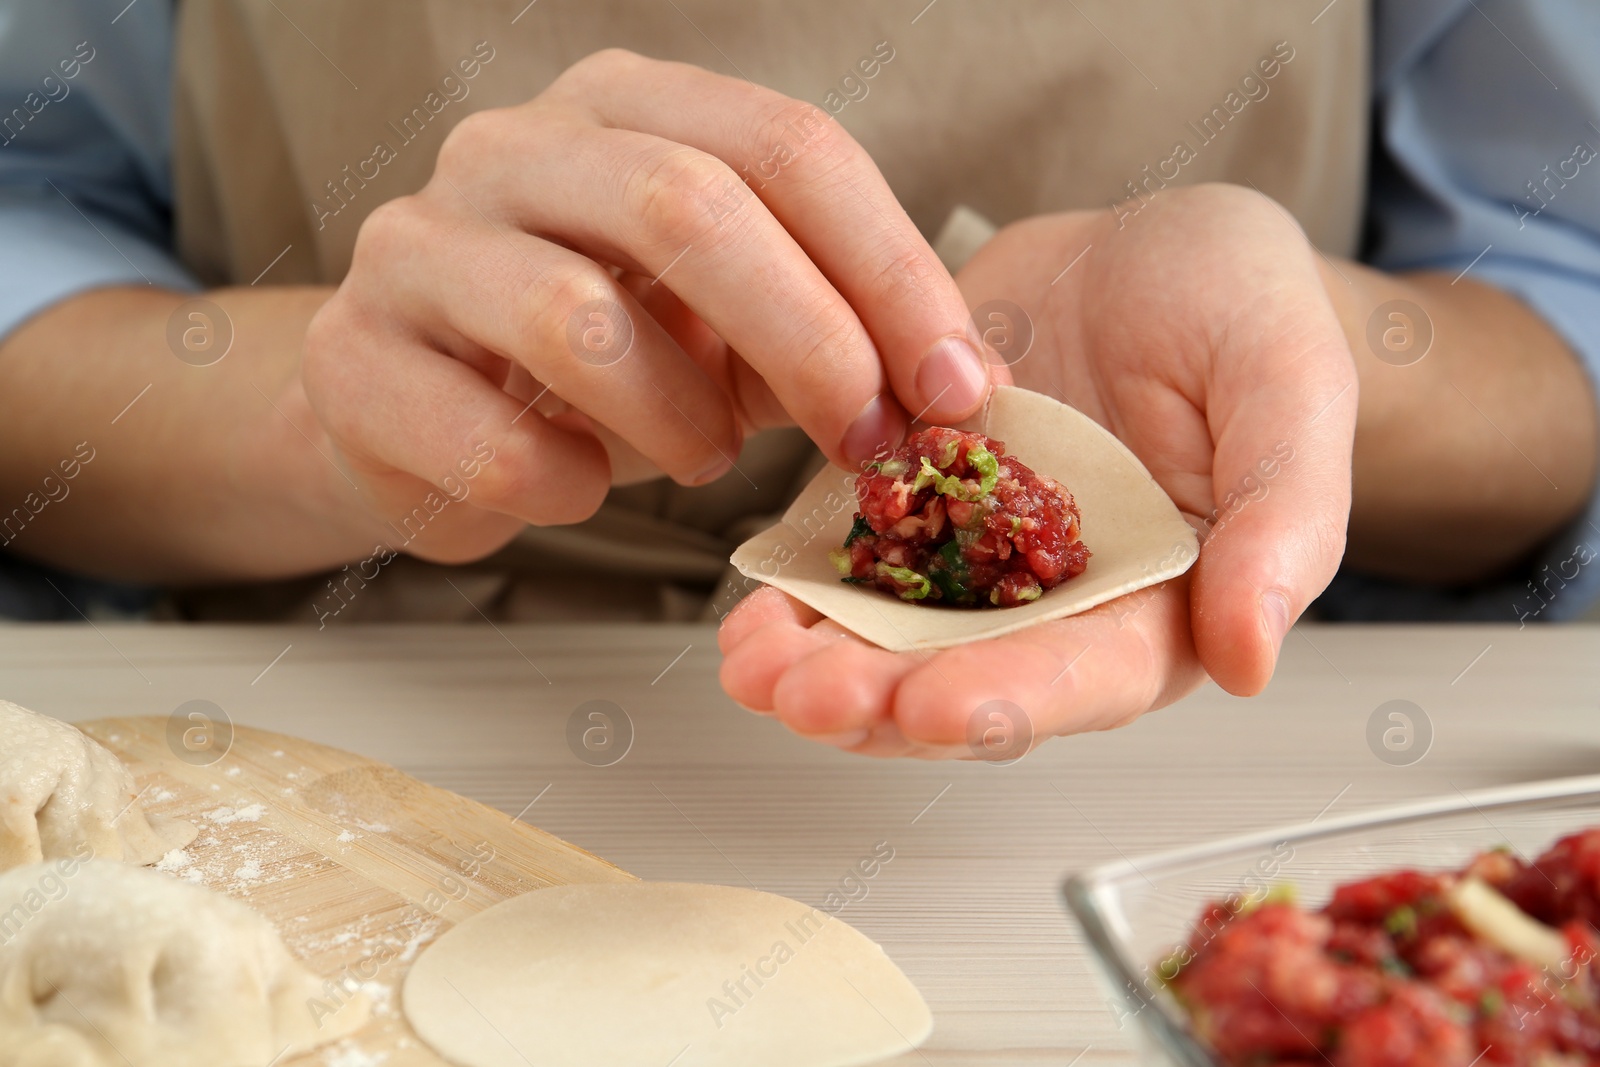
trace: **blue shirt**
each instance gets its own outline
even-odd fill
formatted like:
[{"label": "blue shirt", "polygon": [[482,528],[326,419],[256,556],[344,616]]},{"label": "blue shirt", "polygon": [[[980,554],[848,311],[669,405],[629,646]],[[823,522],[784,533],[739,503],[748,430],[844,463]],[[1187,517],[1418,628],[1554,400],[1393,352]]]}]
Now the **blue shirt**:
[{"label": "blue shirt", "polygon": [[171,252],[171,70],[174,11],[170,0],[139,0],[112,22],[121,5],[81,0],[0,0],[0,267],[0,337],[40,310],[76,293],[112,285],[143,284],[186,290],[198,287]]},{"label": "blue shirt", "polygon": [[[1375,8],[1374,165],[1367,212],[1371,244],[1363,258],[1388,271],[1434,269],[1467,276],[1514,294],[1544,318],[1579,357],[1600,393],[1600,7],[1587,0],[1379,0]],[[1507,578],[1454,589],[1400,584],[1342,571],[1316,606],[1326,618],[1389,620],[1465,619],[1520,623],[1579,617],[1600,597],[1600,503],[1592,489],[1586,512]],[[1529,478],[1545,477],[1530,465]]]},{"label": "blue shirt", "polygon": [[[1590,0],[1374,0],[1374,162],[1368,203],[1368,263],[1390,271],[1430,268],[1466,274],[1518,296],[1555,328],[1600,382],[1600,62],[1600,8]],[[130,283],[190,291],[198,286],[171,252],[170,104],[174,14],[172,1],[0,0],[0,337],[53,303],[90,289]],[[1541,620],[1575,617],[1600,596],[1600,507],[1591,502],[1588,512],[1510,579],[1458,589],[1411,587],[1343,572],[1317,604],[1327,618]],[[8,592],[0,575],[0,614],[35,614]],[[56,597],[55,613],[75,618]]]}]

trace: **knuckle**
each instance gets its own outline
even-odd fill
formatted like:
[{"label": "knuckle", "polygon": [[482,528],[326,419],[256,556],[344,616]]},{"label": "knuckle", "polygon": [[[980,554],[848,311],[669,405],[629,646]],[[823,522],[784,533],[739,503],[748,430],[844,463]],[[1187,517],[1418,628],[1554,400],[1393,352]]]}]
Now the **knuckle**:
[{"label": "knuckle", "polygon": [[624,48],[610,46],[588,54],[562,71],[536,99],[543,102],[582,107],[584,100],[602,89],[625,84],[639,84],[651,66],[660,62]]},{"label": "knuckle", "polygon": [[708,230],[728,196],[730,184],[739,182],[731,169],[715,157],[695,149],[682,147],[666,152],[637,168],[629,178],[624,200],[632,206],[632,214],[644,242],[678,247],[693,242]]},{"label": "knuckle", "polygon": [[829,395],[826,391],[838,389],[838,363],[842,354],[860,351],[863,332],[861,326],[849,312],[831,313],[822,320],[809,320],[796,331],[785,350],[798,354],[793,369],[803,394],[809,396]]},{"label": "knuckle", "polygon": [[607,47],[590,53],[570,66],[558,80],[571,80],[604,79],[621,75],[649,62],[644,56],[625,48],[617,47]]},{"label": "knuckle", "polygon": [[1299,222],[1286,207],[1265,193],[1251,187],[1226,182],[1208,182],[1185,189],[1188,202],[1196,212],[1203,213],[1220,220],[1230,220],[1235,226],[1242,220],[1271,233],[1291,235],[1298,240],[1305,240],[1305,231]]},{"label": "knuckle", "polygon": [[478,506],[501,512],[511,511],[517,503],[536,498],[530,495],[538,491],[540,479],[534,475],[537,468],[521,450],[512,448],[510,442],[503,440],[491,441],[497,455],[503,458],[485,466],[474,480],[473,493]]},{"label": "knuckle", "polygon": [[604,501],[607,486],[587,477],[567,478],[563,472],[552,470],[548,458],[540,455],[537,447],[530,442],[510,440],[503,435],[493,443],[500,458],[482,469],[472,492],[481,506],[502,513],[521,515],[537,525],[565,525],[583,521],[597,512]]},{"label": "knuckle", "polygon": [[1209,207],[1222,208],[1251,208],[1267,206],[1270,199],[1255,189],[1234,183],[1212,181],[1189,186],[1182,190],[1185,198]]},{"label": "knuckle", "polygon": [[546,304],[553,313],[546,318],[559,318],[564,322],[566,316],[583,304],[598,300],[615,300],[618,295],[617,286],[609,274],[596,264],[586,261],[563,269],[554,282]]},{"label": "knuckle", "polygon": [[785,98],[765,112],[752,132],[754,148],[764,176],[775,167],[804,164],[814,172],[825,172],[865,159],[864,151],[849,133],[820,107],[804,102]]},{"label": "knuckle", "polygon": [[359,277],[393,263],[417,247],[425,227],[420,201],[415,196],[401,196],[382,203],[365,218],[358,232],[352,259],[351,275]]},{"label": "knuckle", "polygon": [[308,324],[304,342],[301,376],[307,399],[319,421],[335,440],[344,441],[351,436],[357,415],[347,402],[349,380],[355,372],[352,368],[365,346],[357,314],[341,291],[320,308]]},{"label": "knuckle", "polygon": [[510,112],[505,109],[487,109],[469,113],[448,132],[437,153],[436,172],[446,175],[468,174],[499,146],[504,144],[504,124]]},{"label": "knuckle", "polygon": [[872,291],[881,294],[880,299],[891,300],[898,294],[914,297],[924,294],[941,292],[949,285],[949,274],[933,255],[898,241],[901,247],[889,256],[871,281]]},{"label": "knuckle", "polygon": [[547,291],[536,287],[529,289],[531,305],[517,309],[517,321],[511,332],[526,353],[535,358],[548,374],[552,364],[563,361],[564,356],[576,362],[578,353],[571,351],[569,341],[569,323],[585,306],[603,303],[627,311],[615,282],[605,270],[592,262],[583,260],[558,272]]}]

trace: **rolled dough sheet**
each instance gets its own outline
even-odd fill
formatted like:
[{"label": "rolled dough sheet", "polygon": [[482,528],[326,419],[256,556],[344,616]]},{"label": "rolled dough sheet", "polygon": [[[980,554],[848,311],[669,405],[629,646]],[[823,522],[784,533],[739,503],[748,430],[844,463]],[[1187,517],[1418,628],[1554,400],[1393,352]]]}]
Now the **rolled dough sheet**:
[{"label": "rolled dough sheet", "polygon": [[932,1030],[931,1014],[918,991],[875,942],[828,913],[779,896],[729,886],[646,883],[560,886],[537,890],[495,906],[450,930],[416,961],[403,988],[404,1011],[416,1032],[442,1056],[464,1067],[751,1067],[852,1067],[904,1053],[921,1044]]}]

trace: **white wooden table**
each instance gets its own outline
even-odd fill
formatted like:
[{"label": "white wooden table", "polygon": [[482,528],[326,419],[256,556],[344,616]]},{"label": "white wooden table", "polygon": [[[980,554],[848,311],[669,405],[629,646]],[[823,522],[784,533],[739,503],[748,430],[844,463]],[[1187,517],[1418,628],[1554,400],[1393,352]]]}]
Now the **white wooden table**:
[{"label": "white wooden table", "polygon": [[[1064,1065],[1131,1062],[1130,1035],[1118,1031],[1058,895],[1062,876],[1078,867],[1209,838],[1460,789],[1600,771],[1600,627],[1296,628],[1270,691],[1256,700],[1231,699],[1213,687],[1118,732],[1055,740],[1013,766],[864,760],[814,745],[734,706],[717,688],[714,632],[702,627],[207,628],[100,626],[0,628],[0,696],[68,719],[167,714],[191,698],[214,700],[237,721],[357,751],[527,819],[646,878],[750,884],[817,904],[881,840],[896,852],[862,899],[839,914],[883,944],[928,997],[938,1021],[930,1046],[903,1063]],[[580,703],[609,699],[629,712],[637,739],[622,762],[600,769],[579,761],[566,745],[567,719]],[[1420,762],[1399,768],[1377,759],[1365,740],[1369,716],[1388,699],[1414,700],[1433,722],[1434,745]]]}]

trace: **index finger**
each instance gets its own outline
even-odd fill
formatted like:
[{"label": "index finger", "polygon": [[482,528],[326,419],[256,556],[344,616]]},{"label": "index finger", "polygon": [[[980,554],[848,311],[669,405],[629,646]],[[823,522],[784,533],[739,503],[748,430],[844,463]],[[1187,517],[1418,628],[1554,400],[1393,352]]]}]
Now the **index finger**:
[{"label": "index finger", "polygon": [[[656,61],[620,51],[599,54],[570,72],[583,101],[605,124],[647,133],[699,149],[723,160],[740,176],[854,310],[875,345],[895,396],[913,416],[936,422],[956,422],[978,411],[989,393],[988,363],[969,338],[970,313],[955,283],[861,146],[826,111],[765,88],[685,64]],[[741,353],[764,373],[782,374],[773,353]],[[645,96],[629,89],[645,79],[662,91]]]}]

